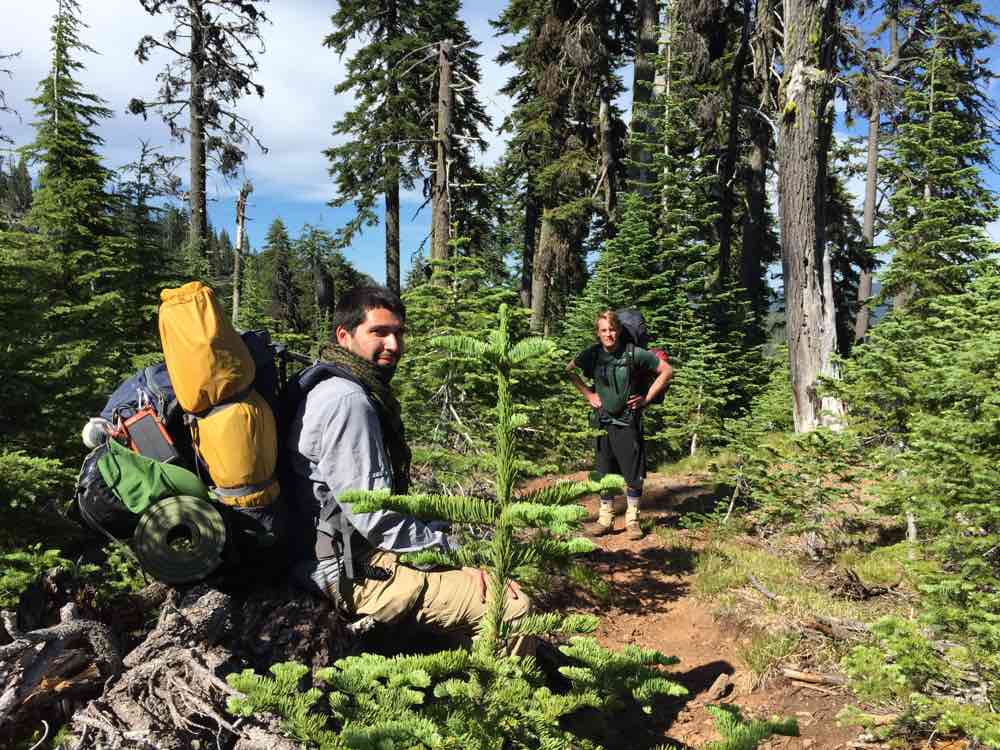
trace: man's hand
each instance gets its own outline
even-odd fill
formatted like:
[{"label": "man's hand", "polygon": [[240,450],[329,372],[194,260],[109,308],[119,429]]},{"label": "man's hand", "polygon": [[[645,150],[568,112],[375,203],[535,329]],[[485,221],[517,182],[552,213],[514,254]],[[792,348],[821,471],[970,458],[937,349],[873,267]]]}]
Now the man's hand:
[{"label": "man's hand", "polygon": [[598,409],[602,407],[602,402],[599,396],[596,392],[590,391],[587,395],[587,399],[590,404],[593,408]]},{"label": "man's hand", "polygon": [[638,395],[632,395],[627,401],[627,406],[631,409],[642,408],[648,405],[648,400],[646,396]]},{"label": "man's hand", "polygon": [[[476,583],[480,590],[481,602],[485,603],[487,600],[487,572],[481,569],[470,567],[463,567],[461,571],[468,576]],[[512,580],[508,582],[507,589],[513,599],[519,599],[522,591],[520,585],[515,581]]]}]

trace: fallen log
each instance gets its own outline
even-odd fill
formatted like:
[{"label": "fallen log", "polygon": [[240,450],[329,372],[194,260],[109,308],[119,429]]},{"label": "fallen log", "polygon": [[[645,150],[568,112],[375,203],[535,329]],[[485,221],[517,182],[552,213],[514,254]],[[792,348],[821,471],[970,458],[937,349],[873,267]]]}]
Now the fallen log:
[{"label": "fallen log", "polygon": [[805,672],[787,668],[782,669],[782,675],[790,679],[811,684],[824,685],[847,685],[847,677],[839,675]]},{"label": "fallen log", "polygon": [[805,624],[805,627],[822,633],[836,640],[861,640],[871,636],[870,626],[862,622],[831,617],[830,616],[816,615],[813,620]]}]

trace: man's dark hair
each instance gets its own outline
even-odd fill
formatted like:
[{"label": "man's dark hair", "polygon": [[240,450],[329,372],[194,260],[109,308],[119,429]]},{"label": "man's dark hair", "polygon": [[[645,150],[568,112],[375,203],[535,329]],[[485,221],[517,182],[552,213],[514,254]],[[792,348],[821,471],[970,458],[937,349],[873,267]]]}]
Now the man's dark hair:
[{"label": "man's dark hair", "polygon": [[333,315],[333,329],[334,335],[338,327],[343,327],[353,334],[355,330],[365,319],[368,310],[383,308],[388,310],[399,317],[400,321],[405,322],[405,307],[400,297],[387,288],[379,286],[363,286],[354,288],[345,293],[338,301]]}]

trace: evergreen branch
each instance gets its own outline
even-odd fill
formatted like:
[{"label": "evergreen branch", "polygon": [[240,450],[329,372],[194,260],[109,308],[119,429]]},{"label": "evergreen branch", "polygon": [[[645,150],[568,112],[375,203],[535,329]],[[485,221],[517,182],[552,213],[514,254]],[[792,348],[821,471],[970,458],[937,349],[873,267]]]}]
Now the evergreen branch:
[{"label": "evergreen branch", "polygon": [[453,335],[434,337],[431,341],[432,346],[440,347],[455,353],[477,358],[481,358],[485,357],[488,351],[488,346],[481,341],[467,336]]},{"label": "evergreen branch", "polygon": [[592,541],[584,537],[575,537],[567,540],[551,539],[544,539],[534,542],[532,546],[542,558],[549,560],[565,560],[572,557],[590,553],[597,548]]},{"label": "evergreen branch", "polygon": [[708,743],[705,750],[755,750],[760,742],[774,735],[791,736],[799,736],[797,721],[792,718],[784,720],[777,719],[748,721],[743,718],[737,706],[728,705],[706,705],[706,710],[714,717],[716,730],[723,736],[724,740]]},{"label": "evergreen branch", "polygon": [[544,505],[563,505],[573,502],[584,495],[593,494],[616,494],[621,492],[624,485],[624,480],[621,476],[609,474],[599,480],[588,480],[570,483],[562,482],[531,492],[517,498],[519,502],[532,503]]},{"label": "evergreen branch", "polygon": [[547,506],[528,502],[515,502],[504,508],[500,515],[500,522],[516,526],[545,527],[552,527],[557,525],[566,529],[584,519],[587,515],[586,509],[578,505]]},{"label": "evergreen branch", "polygon": [[511,348],[509,355],[510,364],[518,364],[530,359],[541,356],[550,352],[555,348],[555,344],[551,340],[538,337],[534,337],[521,340]]},{"label": "evergreen branch", "polygon": [[510,625],[507,633],[508,637],[535,636],[543,636],[556,634],[577,636],[596,631],[600,619],[593,615],[579,614],[563,615],[559,613],[528,614]]},{"label": "evergreen branch", "polygon": [[458,559],[460,554],[446,552],[437,548],[433,548],[406,553],[400,556],[400,561],[412,567],[425,568],[432,568],[443,567],[447,568],[462,567],[465,563]]},{"label": "evergreen branch", "polygon": [[489,500],[459,496],[425,494],[400,496],[394,495],[387,489],[373,491],[349,490],[342,493],[338,500],[351,504],[352,511],[360,513],[369,513],[381,510],[391,510],[423,520],[448,520],[459,523],[480,524],[494,524],[499,516],[496,504]]}]

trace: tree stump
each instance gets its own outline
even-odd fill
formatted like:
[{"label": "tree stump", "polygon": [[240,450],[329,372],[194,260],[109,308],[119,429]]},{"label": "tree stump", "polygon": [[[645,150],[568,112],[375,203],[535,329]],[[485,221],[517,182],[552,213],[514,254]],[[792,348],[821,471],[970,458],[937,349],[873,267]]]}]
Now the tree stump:
[{"label": "tree stump", "polygon": [[[181,592],[156,584],[160,588],[121,599],[128,609],[104,614],[113,625],[80,616],[74,603],[62,607],[59,624],[22,633],[14,613],[3,613],[3,623],[12,642],[0,646],[0,746],[38,730],[43,719],[55,724],[67,722],[75,738],[73,748],[153,748],[169,750],[202,746],[248,750],[292,750],[296,745],[280,737],[277,726],[264,719],[231,721],[225,709],[227,699],[236,693],[225,681],[226,675],[249,667],[264,673],[273,662],[298,661],[314,667],[329,664],[359,647],[330,603],[289,587],[266,587],[255,591],[230,593],[203,583]],[[139,612],[163,603],[156,626],[126,655],[121,648],[125,633],[142,620]]]}]

